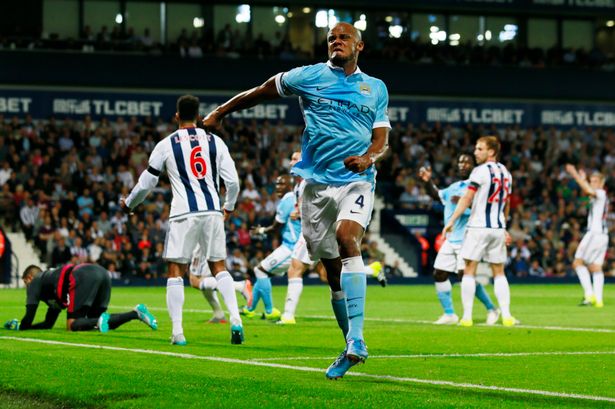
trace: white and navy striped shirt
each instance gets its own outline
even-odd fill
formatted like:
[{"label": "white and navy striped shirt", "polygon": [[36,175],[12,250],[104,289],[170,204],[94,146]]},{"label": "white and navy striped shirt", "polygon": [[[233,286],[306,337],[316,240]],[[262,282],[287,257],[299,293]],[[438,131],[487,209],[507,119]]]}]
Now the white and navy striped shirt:
[{"label": "white and navy striped shirt", "polygon": [[503,164],[496,162],[487,162],[474,168],[469,178],[470,184],[468,189],[476,191],[473,201],[470,216],[467,227],[506,229],[506,223],[504,211],[508,198],[512,191],[512,176]]},{"label": "white and navy striped shirt", "polygon": [[156,184],[160,173],[165,169],[171,182],[173,197],[171,204],[170,219],[175,219],[208,212],[221,212],[222,208],[219,193],[219,182],[221,177],[225,184],[227,192],[224,208],[229,211],[233,211],[235,206],[239,190],[239,181],[236,169],[227,147],[222,140],[217,136],[206,132],[202,129],[190,127],[179,129],[159,142],[155,147],[150,156],[148,169],[142,174],[138,183],[126,200],[126,204],[131,208],[139,204]]},{"label": "white and navy striped shirt", "polygon": [[595,197],[592,197],[590,201],[590,207],[587,222],[587,232],[608,234],[607,218],[608,212],[608,198],[605,189],[596,189],[596,193]]}]

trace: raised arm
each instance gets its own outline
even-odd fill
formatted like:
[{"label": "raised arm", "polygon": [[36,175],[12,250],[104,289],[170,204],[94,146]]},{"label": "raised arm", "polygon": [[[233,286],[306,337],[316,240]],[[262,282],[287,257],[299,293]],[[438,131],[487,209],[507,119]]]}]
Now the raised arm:
[{"label": "raised arm", "polygon": [[215,130],[220,128],[222,121],[228,114],[255,106],[266,100],[276,99],[280,97],[276,84],[276,76],[273,76],[259,86],[253,88],[238,94],[223,104],[219,106],[205,117],[203,121],[203,126],[208,130]]},{"label": "raised arm", "polygon": [[423,183],[423,185],[428,195],[434,200],[441,201],[437,186],[431,181],[432,171],[430,167],[421,167],[419,171],[419,178]]},{"label": "raised arm", "polygon": [[596,196],[596,191],[592,188],[587,180],[586,175],[584,171],[577,171],[576,167],[570,163],[565,166],[566,171],[573,177],[584,193],[589,196],[594,197]]}]

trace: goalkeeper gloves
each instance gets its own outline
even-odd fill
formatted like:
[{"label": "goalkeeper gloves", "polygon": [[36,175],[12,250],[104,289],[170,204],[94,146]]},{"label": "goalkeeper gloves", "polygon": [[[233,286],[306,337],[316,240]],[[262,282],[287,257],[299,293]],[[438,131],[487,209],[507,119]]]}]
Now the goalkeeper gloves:
[{"label": "goalkeeper gloves", "polygon": [[20,324],[19,320],[17,319],[13,319],[8,321],[4,324],[4,328],[8,330],[19,330]]}]

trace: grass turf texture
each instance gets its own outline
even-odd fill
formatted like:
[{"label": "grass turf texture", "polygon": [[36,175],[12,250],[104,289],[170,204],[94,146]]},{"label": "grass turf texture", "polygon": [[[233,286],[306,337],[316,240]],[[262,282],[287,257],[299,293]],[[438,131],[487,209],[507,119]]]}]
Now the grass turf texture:
[{"label": "grass turf texture", "polygon": [[[615,379],[612,375],[615,367],[615,301],[608,286],[604,309],[577,307],[582,290],[574,285],[530,286],[512,286],[512,312],[524,325],[572,327],[608,330],[603,332],[474,326],[470,328],[436,326],[419,322],[435,320],[441,312],[432,286],[368,286],[366,337],[370,355],[367,363],[350,370],[382,377],[347,376],[338,382],[324,380],[324,370],[344,347],[341,334],[332,316],[327,286],[307,286],[304,291],[295,326],[279,326],[259,319],[245,320],[246,344],[239,346],[230,345],[230,326],[206,324],[209,306],[197,290],[186,288],[184,324],[188,347],[169,345],[170,323],[165,305],[165,288],[117,288],[113,290],[110,312],[122,312],[141,302],[146,303],[158,318],[159,330],[155,332],[136,320],[104,335],[96,332],[66,333],[64,312],[52,331],[0,331],[0,337],[17,337],[134,349],[162,351],[199,357],[231,358],[238,361],[229,362],[158,355],[122,350],[90,349],[75,346],[45,344],[0,338],[0,408],[25,407],[161,408],[184,407],[329,407],[338,408],[455,407],[552,408],[571,407],[614,407],[615,403],[444,385],[420,384],[406,378],[445,381],[615,398]],[[1,322],[24,315],[24,290],[0,290]],[[614,354],[504,356],[410,357],[390,358],[395,355],[548,352],[600,351]],[[279,308],[283,306],[286,287],[274,287],[274,298]],[[475,301],[475,324],[485,321],[485,309]],[[292,366],[293,368],[252,366],[253,361]],[[456,285],[454,295],[457,313],[461,313],[460,296]],[[43,319],[46,308],[40,306],[36,322]],[[405,379],[386,379],[386,375]]]}]

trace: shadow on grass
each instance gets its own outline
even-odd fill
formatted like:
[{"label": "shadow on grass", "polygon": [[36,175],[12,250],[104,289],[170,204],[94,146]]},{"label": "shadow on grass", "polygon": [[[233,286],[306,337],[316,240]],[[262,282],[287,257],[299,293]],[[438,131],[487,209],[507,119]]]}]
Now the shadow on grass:
[{"label": "shadow on grass", "polygon": [[107,402],[115,402],[134,399],[142,397],[140,394],[108,394],[103,397],[97,397],[98,402],[94,403],[84,400],[76,398],[70,398],[63,396],[59,396],[40,391],[19,391],[11,389],[0,389],[0,409],[23,409],[21,408],[36,409],[102,409],[108,407]]}]

